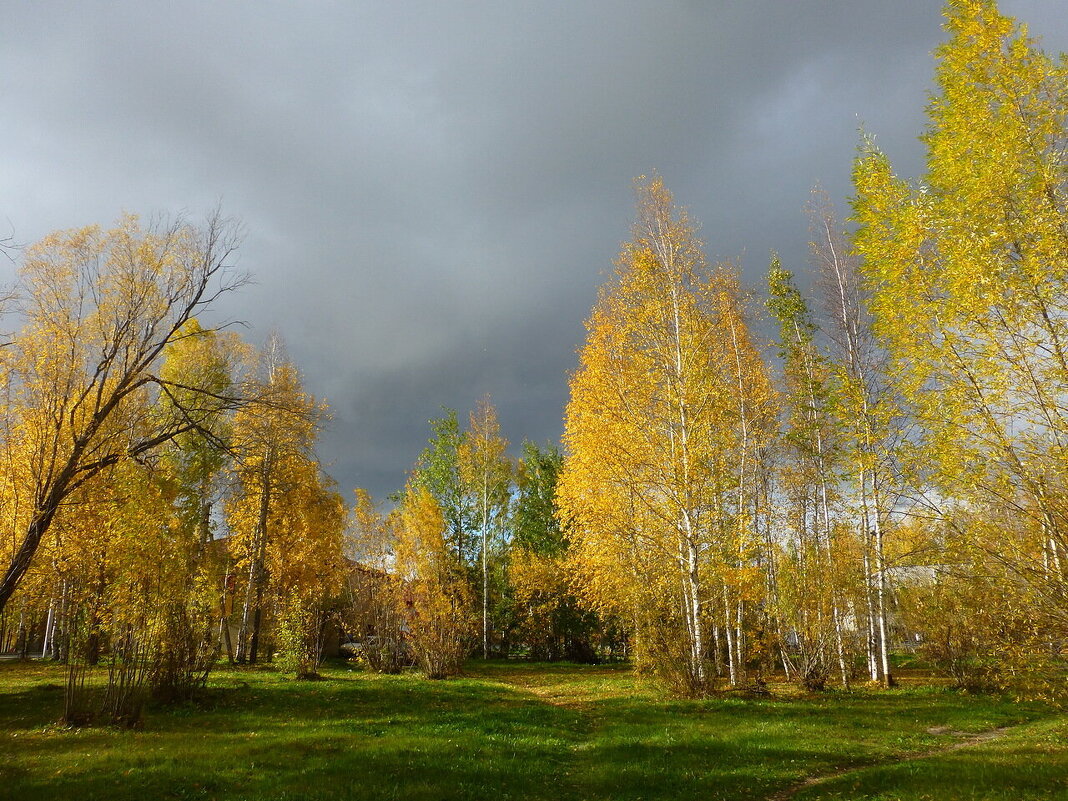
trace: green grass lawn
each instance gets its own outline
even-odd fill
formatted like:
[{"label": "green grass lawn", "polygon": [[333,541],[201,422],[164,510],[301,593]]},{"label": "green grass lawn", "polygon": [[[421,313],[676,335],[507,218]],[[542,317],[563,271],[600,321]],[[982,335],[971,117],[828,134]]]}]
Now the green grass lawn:
[{"label": "green grass lawn", "polygon": [[[968,799],[1068,799],[1068,718],[1038,706],[965,695],[939,687],[913,685],[893,690],[798,696],[785,690],[765,700],[726,696],[704,701],[671,701],[635,679],[627,668],[471,662],[465,678],[433,683],[414,674],[379,676],[338,664],[325,669],[323,682],[297,682],[267,670],[218,670],[202,703],[171,709],[149,709],[142,730],[128,731],[99,727],[70,731],[54,725],[62,710],[63,668],[37,663],[1,662],[0,667],[0,798],[9,799],[427,799],[766,799],[797,789],[795,798]],[[1016,727],[989,741],[931,755],[973,734],[1007,726]],[[855,768],[819,783],[799,788],[804,779]]]}]

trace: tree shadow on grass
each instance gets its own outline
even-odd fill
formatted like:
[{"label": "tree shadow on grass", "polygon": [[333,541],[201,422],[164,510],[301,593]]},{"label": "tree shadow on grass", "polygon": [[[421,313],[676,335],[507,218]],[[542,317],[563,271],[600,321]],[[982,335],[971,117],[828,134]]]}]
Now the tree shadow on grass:
[{"label": "tree shadow on grass", "polygon": [[970,731],[982,731],[1035,716],[1039,709],[1022,708],[999,699],[979,699],[942,694],[921,700],[904,694],[862,697],[847,694],[832,698],[768,699],[713,699],[705,701],[650,701],[610,698],[592,705],[588,714],[597,720],[595,736],[581,754],[585,780],[583,797],[621,799],[691,797],[714,798],[763,798],[798,784],[808,776],[832,773],[843,768],[869,765],[957,742],[955,734],[939,735],[929,732],[932,720]]},{"label": "tree shadow on grass", "polygon": [[7,732],[38,728],[58,720],[63,711],[64,687],[58,683],[48,682],[21,691],[0,693],[0,730]]},{"label": "tree shadow on grass", "polygon": [[[561,798],[558,779],[575,735],[575,713],[544,704],[513,688],[468,682],[426,682],[416,677],[348,678],[297,687],[278,680],[233,687],[209,710],[189,708],[153,710],[142,733],[91,730],[86,736],[40,731],[15,743],[8,739],[11,783],[0,789],[0,797],[23,798],[37,794],[56,799],[229,798],[281,799],[396,798],[426,799],[477,798]],[[25,724],[29,728],[49,718],[46,713]],[[39,700],[31,689],[18,702]]]}]

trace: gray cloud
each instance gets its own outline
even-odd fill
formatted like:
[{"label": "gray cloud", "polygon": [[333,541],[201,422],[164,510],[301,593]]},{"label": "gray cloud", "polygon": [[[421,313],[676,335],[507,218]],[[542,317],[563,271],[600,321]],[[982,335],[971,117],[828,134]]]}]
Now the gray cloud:
[{"label": "gray cloud", "polygon": [[[319,449],[343,489],[362,484],[380,495],[400,486],[442,404],[465,411],[486,391],[494,396],[508,437],[555,440],[588,309],[630,223],[632,178],[655,168],[702,225],[710,256],[740,258],[748,281],[758,282],[773,248],[794,268],[804,268],[807,223],[800,209],[817,181],[843,202],[859,125],[875,133],[903,174],[919,171],[924,108],[934,66],[930,52],[942,38],[937,2],[823,0],[612,3],[219,3],[7,3],[0,71],[3,208],[18,240],[32,241],[52,229],[113,220],[121,210],[198,213],[221,201],[248,229],[240,265],[254,274],[257,284],[228,299],[218,314],[247,320],[255,340],[275,326],[282,331],[311,391],[330,400],[335,418]],[[1060,0],[1003,0],[1003,10],[1027,20],[1051,50],[1068,49],[1068,23]]]}]

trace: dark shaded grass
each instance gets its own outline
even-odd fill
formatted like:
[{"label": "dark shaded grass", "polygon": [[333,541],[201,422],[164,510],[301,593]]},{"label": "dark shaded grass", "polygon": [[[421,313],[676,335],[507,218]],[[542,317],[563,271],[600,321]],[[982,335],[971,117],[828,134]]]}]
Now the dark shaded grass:
[{"label": "dark shaded grass", "polygon": [[[328,670],[327,681],[303,684],[263,671],[220,672],[204,703],[167,710],[149,710],[143,731],[131,732],[95,728],[68,731],[50,725],[61,712],[62,694],[30,690],[0,694],[0,755],[3,759],[2,798],[112,799],[175,798],[287,799],[366,798],[556,798],[551,776],[568,749],[566,741],[575,714],[553,708],[503,685],[469,682],[429,683],[416,676],[377,677],[341,669]],[[7,691],[14,671],[5,665],[0,680]]]},{"label": "dark shaded grass", "polygon": [[[219,670],[201,702],[167,709],[149,709],[141,732],[99,728],[64,730],[53,724],[62,711],[62,667],[0,662],[0,798],[97,799],[434,799],[763,799],[810,776],[880,762],[954,743],[959,735],[928,733],[932,726],[972,733],[1049,715],[1042,707],[966,695],[935,687],[753,699],[729,696],[700,701],[667,700],[623,668],[474,662],[463,679],[431,683],[414,674],[378,676],[335,664],[324,671],[324,682],[297,682],[264,670]],[[1035,789],[1065,764],[1063,753],[1044,749],[1042,737],[1021,736],[1013,751],[959,751],[919,767],[915,787],[907,782],[911,774],[854,773],[834,781],[862,781],[859,786],[829,784],[805,790],[813,797],[863,797],[875,787],[899,781],[909,794],[884,798],[918,798],[924,772],[934,782],[987,773],[1018,793],[989,798],[1056,798]]]}]

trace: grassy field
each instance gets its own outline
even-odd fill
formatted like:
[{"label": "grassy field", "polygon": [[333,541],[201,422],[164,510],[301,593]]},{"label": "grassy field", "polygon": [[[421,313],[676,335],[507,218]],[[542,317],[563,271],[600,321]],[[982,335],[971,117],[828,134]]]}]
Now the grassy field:
[{"label": "grassy field", "polygon": [[415,675],[377,676],[340,664],[327,668],[323,682],[296,682],[266,670],[219,670],[203,702],[178,708],[148,710],[143,730],[127,731],[96,727],[69,731],[53,724],[61,713],[63,669],[49,664],[0,662],[0,799],[147,799],[565,799],[1068,799],[1068,718],[1040,707],[916,685],[891,690],[800,696],[782,692],[766,699],[723,697],[705,701],[674,701],[636,680],[627,668],[472,662],[464,678],[432,683]]}]

